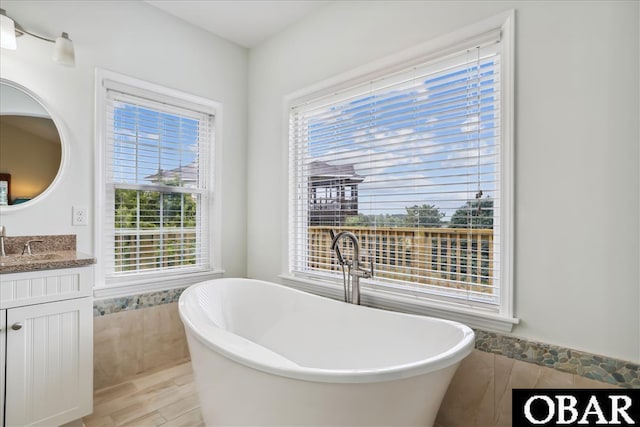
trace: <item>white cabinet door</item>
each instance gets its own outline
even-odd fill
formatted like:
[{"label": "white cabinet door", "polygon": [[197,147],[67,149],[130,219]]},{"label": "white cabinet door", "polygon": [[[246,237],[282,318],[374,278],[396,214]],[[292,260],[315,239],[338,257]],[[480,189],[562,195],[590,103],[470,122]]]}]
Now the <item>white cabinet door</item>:
[{"label": "white cabinet door", "polygon": [[6,310],[0,310],[0,426],[4,426],[3,422],[4,420],[4,401],[5,379],[5,356],[6,322]]},{"label": "white cabinet door", "polygon": [[92,302],[91,298],[79,298],[69,300],[26,306],[7,310],[7,354],[6,361],[7,383],[5,416],[6,426],[59,425],[82,417],[92,412],[92,389],[93,329]]}]

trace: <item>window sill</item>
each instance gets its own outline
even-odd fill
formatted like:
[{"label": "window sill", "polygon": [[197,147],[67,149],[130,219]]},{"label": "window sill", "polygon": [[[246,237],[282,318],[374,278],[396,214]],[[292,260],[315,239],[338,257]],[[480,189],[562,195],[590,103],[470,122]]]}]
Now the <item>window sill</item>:
[{"label": "window sill", "polygon": [[158,274],[135,279],[127,278],[122,278],[120,282],[94,287],[94,298],[99,299],[128,296],[185,287],[207,280],[222,278],[225,270],[210,270],[212,271],[176,274]]},{"label": "window sill", "polygon": [[[408,297],[393,295],[369,289],[362,289],[361,300],[362,305],[388,310],[434,317],[460,322],[470,327],[490,331],[505,333],[511,332],[514,325],[519,323],[519,319],[500,315],[492,312],[485,312],[478,309],[471,309],[464,307],[459,307],[439,302],[418,300]],[[342,286],[328,281],[305,279],[288,274],[279,275],[284,285],[300,290],[335,299],[342,300],[344,292]]]}]

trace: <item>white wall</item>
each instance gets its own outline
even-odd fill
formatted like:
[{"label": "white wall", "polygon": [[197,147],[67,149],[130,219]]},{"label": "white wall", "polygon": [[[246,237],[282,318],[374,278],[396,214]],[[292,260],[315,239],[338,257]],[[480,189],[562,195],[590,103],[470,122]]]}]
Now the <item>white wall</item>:
[{"label": "white wall", "polygon": [[522,321],[512,333],[526,338],[639,362],[640,358],[639,278],[639,138],[639,2],[528,2],[520,1],[418,2],[335,2],[250,52],[249,71],[248,218],[248,276],[276,281],[285,256],[278,249],[286,235],[286,157],[283,153],[287,133],[283,126],[283,96],[409,47],[512,8],[516,10],[516,90],[515,315]]},{"label": "white wall", "polygon": [[72,205],[94,207],[94,71],[99,67],[218,101],[223,104],[224,115],[222,149],[224,157],[222,179],[225,190],[218,200],[223,204],[222,266],[230,276],[245,275],[246,166],[247,92],[247,50],[189,25],[139,1],[22,1],[2,0],[2,7],[25,28],[38,34],[54,37],[64,31],[68,32],[76,47],[76,68],[68,68],[51,61],[52,45],[28,36],[19,37],[17,51],[1,50],[0,77],[14,81],[34,91],[61,120],[68,150],[67,166],[55,191],[35,205],[15,213],[2,213],[0,223],[7,226],[8,235],[59,234],[77,234],[78,250],[93,254],[93,235],[95,224],[85,227],[71,225]]}]

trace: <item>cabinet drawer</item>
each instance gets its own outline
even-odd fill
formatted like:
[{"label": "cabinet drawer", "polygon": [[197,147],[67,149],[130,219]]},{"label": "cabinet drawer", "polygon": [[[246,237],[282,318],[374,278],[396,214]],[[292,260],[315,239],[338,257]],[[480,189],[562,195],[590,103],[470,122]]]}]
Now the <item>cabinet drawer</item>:
[{"label": "cabinet drawer", "polygon": [[93,266],[85,267],[50,270],[5,274],[0,275],[0,308],[9,308],[88,296],[92,296]]}]

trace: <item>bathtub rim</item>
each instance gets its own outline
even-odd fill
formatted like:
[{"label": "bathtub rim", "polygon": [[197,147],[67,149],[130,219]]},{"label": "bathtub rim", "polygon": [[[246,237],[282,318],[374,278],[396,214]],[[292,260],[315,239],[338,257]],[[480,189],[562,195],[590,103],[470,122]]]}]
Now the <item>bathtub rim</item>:
[{"label": "bathtub rim", "polygon": [[[247,367],[270,374],[293,379],[316,382],[333,383],[369,383],[398,380],[431,373],[458,364],[472,352],[475,342],[475,334],[471,328],[459,322],[427,316],[404,313],[364,306],[353,306],[353,309],[375,310],[393,313],[393,315],[424,318],[453,327],[462,333],[461,339],[452,347],[437,355],[414,362],[373,369],[337,369],[313,368],[299,365],[281,355],[277,355],[280,359],[278,364],[266,364],[262,359],[255,357],[255,353],[247,351],[241,353],[230,349],[231,345],[222,345],[206,337],[185,312],[187,308],[189,295],[199,287],[215,285],[215,282],[237,280],[284,288],[289,292],[298,293],[310,298],[321,298],[323,303],[334,304],[347,304],[340,301],[296,289],[277,283],[254,279],[230,277],[207,280],[192,285],[185,289],[179,298],[178,305],[179,316],[183,323],[186,333],[196,339],[206,347],[220,355]],[[242,342],[247,346],[264,354],[265,347],[215,325],[216,335]]]}]

